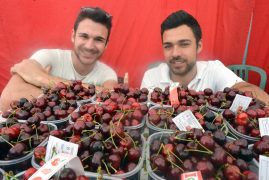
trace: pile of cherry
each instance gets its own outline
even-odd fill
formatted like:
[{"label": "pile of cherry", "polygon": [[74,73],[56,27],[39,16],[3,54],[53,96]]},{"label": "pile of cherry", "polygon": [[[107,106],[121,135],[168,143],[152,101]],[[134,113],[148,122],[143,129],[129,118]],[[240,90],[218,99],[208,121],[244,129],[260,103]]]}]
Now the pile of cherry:
[{"label": "pile of cherry", "polygon": [[[78,155],[83,165],[85,171],[88,171],[101,174],[120,174],[132,171],[136,167],[139,162],[143,152],[143,140],[139,131],[137,130],[124,131],[124,127],[121,121],[111,121],[108,125],[107,123],[103,123],[96,127],[94,123],[90,121],[78,120],[73,124],[68,125],[65,129],[61,130],[54,130],[50,132],[50,135],[54,136],[69,142],[75,143],[79,145]],[[46,154],[46,149],[44,146],[40,146],[34,149],[34,154],[35,162],[40,165],[44,165],[44,158]]]},{"label": "pile of cherry", "polygon": [[51,126],[47,124],[41,124],[40,121],[28,121],[25,123],[20,123],[17,121],[13,119],[8,119],[5,123],[1,124],[0,125],[0,152],[1,150],[0,156],[0,160],[3,161],[11,160],[20,158],[28,154],[49,136],[50,130],[52,130]]},{"label": "pile of cherry", "polygon": [[91,85],[87,88],[83,87],[80,81],[73,81],[69,86],[63,83],[59,83],[53,88],[44,90],[44,94],[38,98],[34,98],[30,101],[25,98],[21,98],[21,99],[17,101],[13,101],[10,105],[11,109],[8,111],[3,112],[2,117],[5,118],[15,118],[21,120],[27,120],[36,121],[37,119],[43,121],[53,121],[63,119],[73,112],[77,107],[77,101],[84,99],[90,99],[95,93],[95,86]]},{"label": "pile of cherry", "polygon": [[[149,115],[149,120],[151,124],[161,128],[168,129],[176,129],[175,125],[172,123],[171,119],[180,113],[188,109],[192,111],[202,126],[209,125],[208,122],[212,122],[212,119],[208,121],[207,115],[212,112],[207,111],[203,111],[205,106],[209,108],[219,112],[224,111],[222,114],[223,117],[238,133],[249,136],[256,137],[260,136],[259,126],[258,122],[258,118],[269,117],[269,108],[264,105],[263,103],[256,99],[252,96],[251,92],[241,92],[236,89],[226,88],[222,91],[219,91],[215,93],[210,89],[208,88],[203,91],[197,92],[193,90],[181,88],[177,88],[179,103],[178,105],[173,105],[173,109],[164,113],[157,110],[156,114],[155,110],[150,110]],[[237,94],[253,98],[247,110],[246,111],[238,110],[236,114],[229,109],[234,99]],[[169,88],[167,88],[163,91],[159,88],[155,88],[151,94],[150,101],[154,103],[166,105],[170,105],[169,96]],[[209,124],[217,124],[218,127],[223,121],[222,116],[217,116],[213,121],[214,123]],[[151,117],[153,113],[153,117]],[[157,113],[159,117],[156,115]]]},{"label": "pile of cherry", "polygon": [[[253,97],[252,93],[248,91],[244,92],[239,91],[239,90],[226,87],[223,91],[218,91],[214,93],[211,88],[207,88],[202,91],[197,91],[186,88],[182,88],[178,87],[177,90],[178,96],[179,106],[183,106],[183,109],[187,107],[196,105],[201,106],[206,104],[216,108],[223,109],[229,109],[234,99],[237,94],[249,97]],[[156,87],[150,95],[150,101],[154,103],[166,105],[170,105],[171,103],[169,99],[169,87],[168,87],[163,90],[157,87]],[[253,100],[250,104],[250,106],[261,107],[265,106],[262,103],[255,99],[253,99]]]},{"label": "pile of cherry", "polygon": [[[52,180],[90,180],[90,178],[85,176],[86,175],[79,175],[77,176],[75,171],[73,169],[69,168],[65,168],[51,178],[49,179]],[[18,180],[27,180],[38,170],[32,167],[28,169],[22,174],[19,174],[15,177],[11,175],[10,177],[8,174],[8,177],[12,179],[12,178]]]},{"label": "pile of cherry", "polygon": [[[178,179],[179,175],[185,172],[200,170],[205,179],[256,179],[257,175],[252,171],[249,163],[255,155],[256,159],[259,154],[268,155],[269,150],[268,137],[262,137],[260,141],[256,142],[253,147],[253,152],[248,149],[248,142],[243,139],[232,141],[226,139],[227,134],[222,131],[225,120],[229,123],[240,133],[255,137],[260,136],[258,118],[269,116],[269,109],[260,102],[254,98],[246,111],[239,110],[236,114],[229,110],[236,94],[252,97],[250,92],[243,93],[234,89],[226,88],[222,91],[214,93],[210,88],[200,92],[188,89],[177,88],[179,104],[170,106],[168,87],[163,91],[156,87],[150,95],[147,89],[130,88],[125,84],[118,84],[113,91],[104,90],[96,93],[94,84],[85,88],[80,81],[74,81],[70,84],[58,83],[54,88],[44,89],[44,93],[41,97],[30,100],[23,98],[12,102],[9,111],[3,112],[2,117],[7,119],[6,123],[0,125],[0,160],[18,159],[34,149],[34,158],[36,163],[41,166],[45,163],[46,146],[37,146],[47,137],[51,135],[79,145],[78,155],[86,171],[101,174],[122,174],[134,170],[141,161],[145,143],[141,134],[145,115],[151,125],[163,129],[175,130],[176,134],[162,137],[148,142],[150,154],[148,161],[154,173],[161,177],[169,179]],[[205,131],[194,129],[184,134],[178,134],[177,128],[172,119],[185,110],[191,110]],[[49,126],[40,123],[44,121],[52,122],[61,119],[69,119],[69,123],[56,130],[49,130]],[[147,105],[149,95],[151,103],[160,104],[149,109]],[[225,111],[221,114],[208,109],[209,106]],[[18,123],[18,120],[25,120],[25,123]],[[94,102],[81,102],[90,99]],[[68,169],[68,174],[73,172]]]},{"label": "pile of cherry", "polygon": [[97,93],[94,101],[97,102],[104,102],[109,99],[114,102],[122,105],[127,103],[127,100],[134,102],[141,103],[146,103],[148,100],[148,96],[149,92],[148,89],[144,88],[140,89],[136,88],[132,88],[130,87],[126,84],[118,84],[114,86],[114,90],[112,91],[107,91],[105,90],[98,93]]},{"label": "pile of cherry", "polygon": [[179,179],[181,173],[196,171],[201,171],[203,178],[207,180],[212,179],[239,180],[244,179],[249,180],[258,179],[257,174],[250,169],[255,168],[250,162],[253,158],[253,153],[248,147],[248,143],[245,139],[231,140],[227,139],[225,134],[219,130],[212,134],[209,130],[204,133],[199,129],[193,129],[189,132],[185,133],[174,133],[174,134],[162,132],[151,136],[149,142],[150,146],[148,152],[149,152],[148,156],[151,169],[157,176],[167,179]]},{"label": "pile of cherry", "polygon": [[255,142],[252,148],[253,148],[253,152],[254,156],[256,159],[257,160],[259,161],[259,155],[269,156],[269,136],[265,135],[267,136],[263,136],[259,141]]},{"label": "pile of cherry", "polygon": [[173,118],[182,112],[188,109],[191,110],[195,117],[199,122],[203,128],[203,129],[212,131],[213,132],[217,130],[218,129],[224,128],[222,115],[215,112],[209,109],[204,106],[200,106],[194,105],[189,107],[183,106],[176,107],[162,106],[156,106],[149,109],[148,116],[148,120],[150,124],[161,129],[166,130],[164,129],[174,130],[178,130],[178,129],[175,124],[172,120]]}]

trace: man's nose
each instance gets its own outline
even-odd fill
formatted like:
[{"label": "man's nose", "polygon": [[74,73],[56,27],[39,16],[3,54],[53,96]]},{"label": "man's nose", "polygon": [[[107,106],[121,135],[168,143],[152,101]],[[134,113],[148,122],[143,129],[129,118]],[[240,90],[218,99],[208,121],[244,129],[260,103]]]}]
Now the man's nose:
[{"label": "man's nose", "polygon": [[90,40],[89,38],[85,44],[85,47],[88,49],[90,49],[94,47],[95,46],[94,41],[94,39],[90,38]]},{"label": "man's nose", "polygon": [[172,50],[172,56],[175,57],[180,57],[182,54],[182,48],[178,47],[179,46],[174,46]]}]

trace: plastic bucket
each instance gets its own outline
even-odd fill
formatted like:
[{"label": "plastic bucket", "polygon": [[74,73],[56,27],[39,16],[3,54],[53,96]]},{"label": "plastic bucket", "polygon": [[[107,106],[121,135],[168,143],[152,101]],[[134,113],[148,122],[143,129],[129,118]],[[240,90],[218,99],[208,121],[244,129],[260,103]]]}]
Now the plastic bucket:
[{"label": "plastic bucket", "polygon": [[5,176],[5,171],[4,170],[0,168],[0,179],[5,180],[6,179]]},{"label": "plastic bucket", "polygon": [[254,143],[260,140],[260,138],[254,137],[249,136],[241,133],[237,131],[234,128],[229,122],[225,120],[225,121],[230,132],[238,138],[242,138],[245,139],[250,143]]},{"label": "plastic bucket", "polygon": [[[151,145],[153,140],[163,138],[169,137],[169,136],[174,133],[168,132],[157,132],[159,133],[152,134],[148,139],[148,145],[146,149],[146,166],[149,176],[148,180],[165,180],[165,178],[163,177],[161,177],[155,173],[153,171],[151,167],[150,156],[150,145]],[[258,167],[255,163],[254,158],[250,163],[249,161],[250,169],[258,174]],[[228,136],[227,137],[227,142],[231,142],[236,140],[235,139]],[[249,145],[248,149],[250,147]],[[183,132],[182,134],[184,134]],[[180,137],[180,134],[179,135]]]},{"label": "plastic bucket", "polygon": [[[31,167],[31,158],[33,155],[33,150],[24,156],[16,159],[8,160],[0,160],[0,168],[4,169],[6,171],[14,171],[12,172],[17,173],[27,169],[27,168]],[[58,128],[53,124],[48,124],[51,129],[52,130],[54,130]],[[48,137],[44,141],[39,144],[39,146],[43,146],[46,145]]]},{"label": "plastic bucket", "polygon": [[[85,171],[85,174],[88,178],[89,176],[91,180],[93,180],[97,179],[101,177],[105,180],[118,180],[122,179],[135,180],[139,180],[140,178],[140,172],[143,166],[144,161],[145,157],[145,152],[147,143],[146,142],[145,138],[141,135],[142,145],[141,152],[141,156],[139,161],[136,167],[132,171],[122,174],[117,174],[119,175],[114,174],[110,176],[106,174],[102,175],[99,174],[94,172]],[[37,164],[34,158],[35,157],[32,157],[31,162],[32,166],[37,169],[41,168],[39,167],[41,166]]]}]

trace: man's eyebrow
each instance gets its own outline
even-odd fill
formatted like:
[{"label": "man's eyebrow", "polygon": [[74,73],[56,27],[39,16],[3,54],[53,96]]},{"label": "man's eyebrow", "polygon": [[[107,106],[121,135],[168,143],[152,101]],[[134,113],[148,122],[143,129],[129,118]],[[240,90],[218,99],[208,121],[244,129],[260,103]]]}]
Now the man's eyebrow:
[{"label": "man's eyebrow", "polygon": [[[187,39],[181,39],[183,40],[178,40],[177,43],[181,43],[192,42],[191,40]],[[163,46],[164,45],[174,44],[172,42],[163,42]]]},{"label": "man's eyebrow", "polygon": [[[101,36],[96,36],[92,38],[96,39],[100,39],[105,40],[107,39]],[[83,36],[90,36],[86,33],[78,33],[78,35]]]},{"label": "man's eyebrow", "polygon": [[183,39],[178,41],[179,43],[192,42],[191,40],[187,39]]},{"label": "man's eyebrow", "polygon": [[84,35],[88,36],[88,34],[86,33],[77,33],[80,35]]}]

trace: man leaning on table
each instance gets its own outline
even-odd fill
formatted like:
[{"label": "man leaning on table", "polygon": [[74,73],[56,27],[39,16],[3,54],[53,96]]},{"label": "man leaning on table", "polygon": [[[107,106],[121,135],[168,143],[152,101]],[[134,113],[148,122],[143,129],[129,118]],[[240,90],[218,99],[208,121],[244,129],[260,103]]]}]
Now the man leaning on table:
[{"label": "man leaning on table", "polygon": [[114,70],[105,64],[99,61],[99,59],[103,53],[107,45],[112,25],[112,17],[106,12],[100,8],[85,7],[81,9],[74,25],[71,38],[73,45],[73,50],[49,49],[43,49],[38,51],[31,56],[31,58],[24,60],[10,68],[13,75],[6,86],[1,95],[0,110],[4,111],[8,109],[9,105],[12,100],[17,100],[22,97],[30,98],[39,96],[42,92],[41,87],[49,87],[59,82],[63,82],[68,83],[72,80],[80,80],[84,83],[89,83],[94,84],[97,86],[112,89],[117,82],[117,76]]},{"label": "man leaning on table", "polygon": [[255,97],[269,105],[269,95],[255,85],[248,83],[244,81],[225,66],[219,60],[211,61],[197,61],[197,56],[202,50],[202,32],[199,24],[196,19],[185,11],[181,10],[171,14],[165,19],[161,25],[161,30],[162,44],[164,55],[166,62],[161,63],[157,66],[149,69],[144,73],[141,88],[145,87],[151,89],[155,87],[159,87],[163,89],[168,86],[173,82],[178,82],[181,87],[187,87],[199,91],[203,90],[206,88],[211,88],[214,92],[221,91],[226,87],[230,87],[235,88],[241,91],[251,91]]}]

